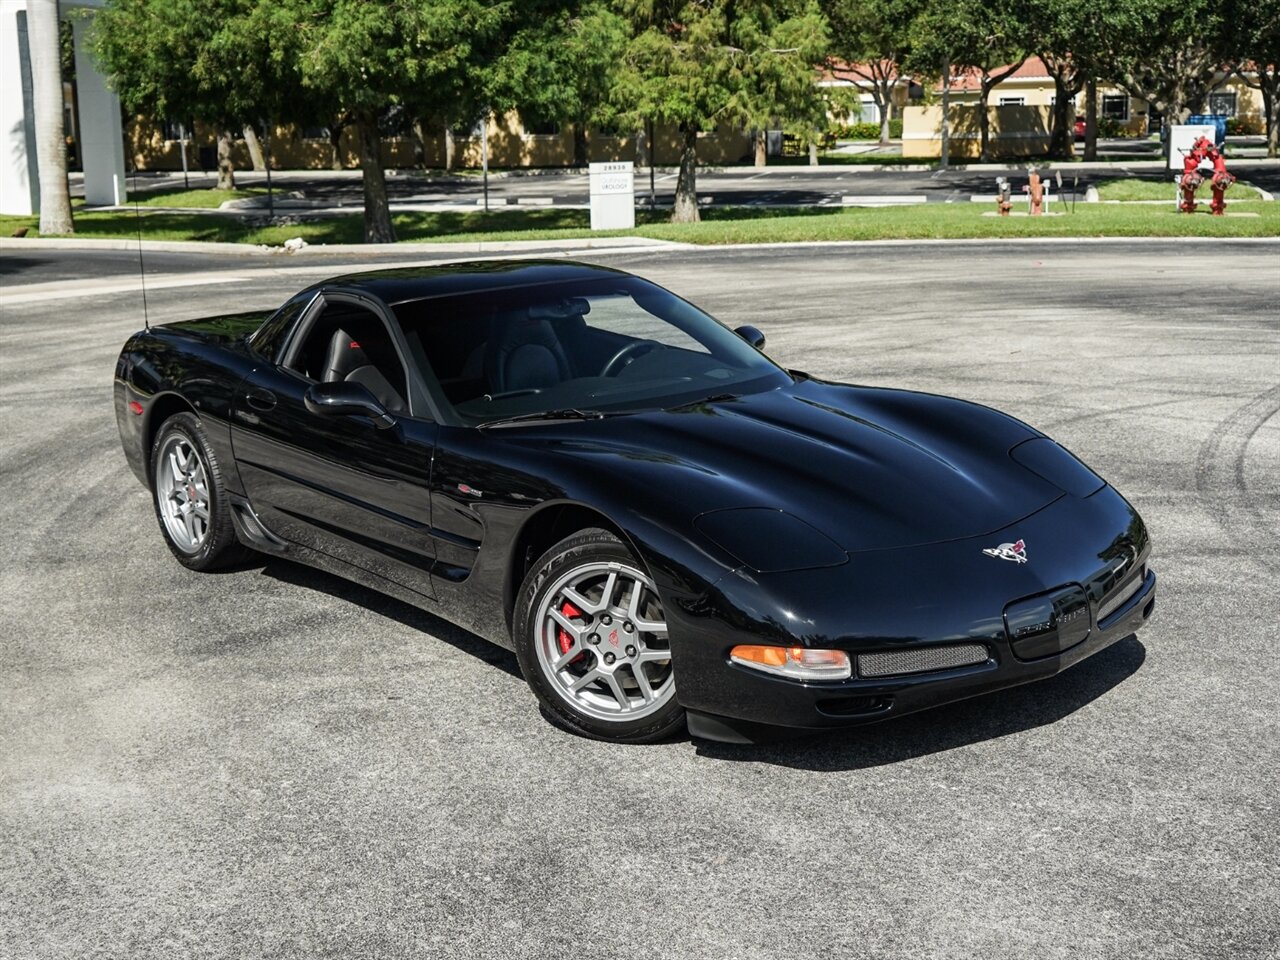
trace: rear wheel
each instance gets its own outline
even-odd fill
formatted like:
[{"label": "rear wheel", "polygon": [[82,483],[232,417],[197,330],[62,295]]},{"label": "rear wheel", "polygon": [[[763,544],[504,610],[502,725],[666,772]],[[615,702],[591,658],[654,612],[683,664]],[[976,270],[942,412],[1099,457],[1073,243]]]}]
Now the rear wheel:
[{"label": "rear wheel", "polygon": [[195,570],[212,570],[242,561],[252,554],[238,542],[234,529],[219,464],[208,442],[199,418],[192,413],[180,413],[171,417],[161,425],[152,448],[152,482],[155,511],[167,544],[181,564]]},{"label": "rear wheel", "polygon": [[654,582],[618,538],[601,529],[588,529],[563,540],[544,554],[522,586],[517,602],[514,627],[517,655],[525,678],[549,714],[561,725],[581,735],[621,742],[648,742],[664,739],[683,727],[685,713],[677,702],[666,618]]}]

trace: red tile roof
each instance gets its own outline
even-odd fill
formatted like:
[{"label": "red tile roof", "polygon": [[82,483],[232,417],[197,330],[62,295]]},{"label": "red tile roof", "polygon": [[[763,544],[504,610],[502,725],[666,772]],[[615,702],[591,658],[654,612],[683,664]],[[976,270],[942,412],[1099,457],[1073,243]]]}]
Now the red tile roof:
[{"label": "red tile roof", "polygon": [[[869,82],[872,76],[870,63],[849,63],[844,61],[832,60],[826,66],[820,75],[819,82],[830,83],[844,81],[856,84]],[[896,63],[888,59],[875,62],[889,71],[889,75],[896,80],[899,76]]]},{"label": "red tile roof", "polygon": [[[1002,82],[1024,79],[1052,79],[1047,67],[1040,57],[1030,57]],[[974,68],[967,68],[952,75],[951,90],[960,92],[979,91],[981,86],[981,72]],[[1007,69],[1008,64],[991,70],[992,75]],[[941,91],[942,85],[939,81],[935,90]]]}]

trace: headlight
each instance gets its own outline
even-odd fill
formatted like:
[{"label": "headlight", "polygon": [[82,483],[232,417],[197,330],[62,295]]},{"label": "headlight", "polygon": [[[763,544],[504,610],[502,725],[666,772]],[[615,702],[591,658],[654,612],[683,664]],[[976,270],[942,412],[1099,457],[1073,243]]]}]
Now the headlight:
[{"label": "headlight", "polygon": [[781,510],[762,508],[731,508],[701,514],[692,521],[697,530],[744,565],[759,573],[775,573],[834,566],[847,562],[848,556],[840,546],[811,525]]},{"label": "headlight", "polygon": [[1051,439],[1042,437],[1027,440],[1012,448],[1010,455],[1016,462],[1066,493],[1082,498],[1090,496],[1105,486],[1105,481],[1071,453]]},{"label": "headlight", "polygon": [[851,676],[851,664],[848,655],[843,651],[838,650],[758,645],[738,645],[731,650],[731,660],[735,663],[765,672],[797,680],[845,680]]}]

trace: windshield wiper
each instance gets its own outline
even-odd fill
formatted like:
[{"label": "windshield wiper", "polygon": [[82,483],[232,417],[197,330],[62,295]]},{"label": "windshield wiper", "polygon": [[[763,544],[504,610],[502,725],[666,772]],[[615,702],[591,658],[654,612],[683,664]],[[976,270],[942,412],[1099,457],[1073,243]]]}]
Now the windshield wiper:
[{"label": "windshield wiper", "polygon": [[541,421],[580,420],[602,419],[610,414],[596,410],[587,410],[576,408],[564,408],[517,415],[485,422],[478,425],[480,429],[508,426]]},{"label": "windshield wiper", "polygon": [[712,403],[730,401],[740,399],[740,395],[733,393],[718,393],[679,404],[667,409],[681,409],[685,407],[694,406],[707,403]]}]

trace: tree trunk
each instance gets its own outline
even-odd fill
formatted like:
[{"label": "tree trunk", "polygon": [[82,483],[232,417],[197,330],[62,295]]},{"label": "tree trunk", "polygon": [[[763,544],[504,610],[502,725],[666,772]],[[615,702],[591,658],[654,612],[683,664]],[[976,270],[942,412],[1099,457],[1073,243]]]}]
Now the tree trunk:
[{"label": "tree trunk", "polygon": [[59,17],[57,0],[29,0],[27,8],[28,32],[33,88],[33,105],[36,134],[36,151],[39,176],[39,229],[42,234],[70,234],[74,232],[67,177],[67,157],[64,124],[64,109],[60,59]]},{"label": "tree trunk", "polygon": [[[811,139],[808,144],[809,162],[809,166],[819,166],[819,158],[818,143],[816,139]],[[820,136],[819,133],[814,136]]]},{"label": "tree trunk", "polygon": [[414,167],[421,169],[426,169],[428,165],[427,161],[425,128],[423,122],[415,118],[411,126],[413,142],[414,160]]},{"label": "tree trunk", "polygon": [[697,128],[689,125],[683,132],[683,139],[675,197],[671,222],[676,223],[698,222],[700,218],[696,189],[697,157]]},{"label": "tree trunk", "polygon": [[449,123],[445,122],[443,131],[444,169],[445,173],[454,171],[456,163],[456,146],[452,128]]},{"label": "tree trunk", "polygon": [[1262,82],[1261,92],[1264,104],[1265,128],[1267,139],[1267,157],[1272,158],[1277,157],[1280,150],[1280,119],[1277,115],[1277,85],[1268,85],[1268,79],[1265,75],[1260,78]]},{"label": "tree trunk", "polygon": [[753,150],[754,166],[759,167],[765,167],[767,164],[767,132],[763,130],[756,130],[753,134]]},{"label": "tree trunk", "polygon": [[1188,115],[1184,107],[1184,91],[1180,88],[1173,91],[1166,102],[1163,112],[1163,121],[1165,133],[1164,140],[1165,147],[1164,155],[1167,162],[1172,148],[1172,127],[1183,122],[1184,118]]},{"label": "tree trunk", "polygon": [[217,132],[217,157],[218,177],[216,189],[223,190],[235,190],[234,166],[231,159],[231,154],[233,142],[231,130],[222,129]]},{"label": "tree trunk", "polygon": [[1097,81],[1091,78],[1086,83],[1086,126],[1084,156],[1085,161],[1096,161],[1097,151]]},{"label": "tree trunk", "polygon": [[880,131],[879,146],[883,148],[889,146],[890,142],[891,89],[883,88],[873,97],[880,112]]},{"label": "tree trunk", "polygon": [[341,147],[342,136],[345,124],[339,123],[332,123],[328,128],[328,138],[331,151],[330,164],[331,169],[337,171],[345,169]]},{"label": "tree trunk", "polygon": [[396,239],[390,215],[384,171],[382,167],[380,133],[375,117],[362,117],[357,122],[364,200],[364,238],[366,243],[394,243]]},{"label": "tree trunk", "polygon": [[574,123],[572,128],[573,138],[573,165],[580,168],[589,165],[587,134],[585,125],[581,123]]},{"label": "tree trunk", "polygon": [[243,128],[243,134],[251,161],[253,171],[265,171],[266,166],[261,145],[253,125],[246,123]]},{"label": "tree trunk", "polygon": [[1051,155],[1061,159],[1069,158],[1074,137],[1074,112],[1067,109],[1072,106],[1067,84],[1060,76],[1054,76],[1055,98],[1053,107],[1051,145]]}]

